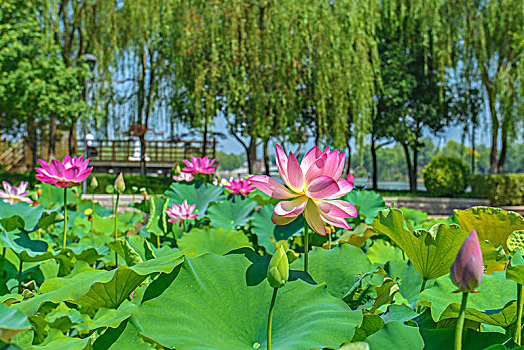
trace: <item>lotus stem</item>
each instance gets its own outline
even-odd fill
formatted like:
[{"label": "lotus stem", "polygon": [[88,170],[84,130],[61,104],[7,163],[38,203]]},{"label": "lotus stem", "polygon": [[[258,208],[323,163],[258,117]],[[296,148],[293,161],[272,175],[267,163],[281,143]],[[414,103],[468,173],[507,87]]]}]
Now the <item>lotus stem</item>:
[{"label": "lotus stem", "polygon": [[332,245],[332,240],[331,233],[332,232],[328,233],[328,249],[331,249]]},{"label": "lotus stem", "polygon": [[456,325],[455,336],[455,350],[462,350],[463,329],[465,318],[465,313],[468,295],[468,292],[463,292],[462,296],[462,300],[460,309],[459,314]]},{"label": "lotus stem", "polygon": [[22,291],[22,275],[23,265],[23,261],[19,255],[18,257],[20,261],[19,267],[18,282],[18,291],[21,295]]},{"label": "lotus stem", "polygon": [[[120,193],[117,193],[116,202],[114,206],[114,236],[115,242],[116,242],[118,238],[117,227],[118,206],[119,202]],[[115,263],[118,268],[118,254],[115,250]]]},{"label": "lotus stem", "polygon": [[160,248],[160,235],[156,235],[157,241],[157,248]]},{"label": "lotus stem", "polygon": [[304,270],[307,274],[308,272],[308,266],[309,258],[308,260],[309,244],[309,239],[308,224],[306,220],[305,219],[304,230],[304,251],[305,255],[304,264]]},{"label": "lotus stem", "polygon": [[272,300],[271,301],[268,317],[268,324],[267,343],[267,350],[271,350],[271,341],[272,323],[272,319],[274,307],[278,290],[278,288],[273,288]]},{"label": "lotus stem", "polygon": [[68,219],[67,210],[67,188],[68,187],[64,188],[64,224],[63,243],[63,249],[66,249],[67,231],[67,217]]},{"label": "lotus stem", "polygon": [[[423,278],[423,280],[420,291],[419,290],[419,294],[423,292],[421,291],[424,291],[427,281],[427,279]],[[422,308],[421,306],[418,306],[416,310],[417,313],[421,313],[420,312]]]},{"label": "lotus stem", "polygon": [[518,302],[517,307],[517,319],[515,337],[515,343],[517,343],[520,347],[522,344],[522,320],[523,316],[524,300],[524,296],[523,285],[521,284],[517,284],[517,298]]}]

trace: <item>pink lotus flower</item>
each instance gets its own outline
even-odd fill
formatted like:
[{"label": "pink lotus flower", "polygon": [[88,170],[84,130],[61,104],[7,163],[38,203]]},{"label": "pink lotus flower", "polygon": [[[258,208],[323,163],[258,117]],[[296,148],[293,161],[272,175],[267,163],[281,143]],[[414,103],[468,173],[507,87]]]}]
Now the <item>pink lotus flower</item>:
[{"label": "pink lotus flower", "polygon": [[211,160],[206,156],[202,158],[198,157],[191,157],[191,161],[184,160],[186,167],[182,169],[182,172],[190,173],[194,175],[197,174],[209,174],[213,173],[216,169],[211,167],[215,161],[215,159]]},{"label": "pink lotus flower", "polygon": [[89,158],[84,160],[83,156],[71,158],[70,156],[65,156],[62,162],[55,159],[51,160],[49,164],[42,160],[38,160],[43,168],[36,168],[36,171],[40,174],[35,174],[36,178],[45,183],[62,188],[69,188],[80,185],[90,174],[93,168],[88,166],[89,162]]},{"label": "pink lotus flower", "polygon": [[182,226],[183,221],[189,219],[194,219],[199,215],[193,212],[197,204],[189,205],[185,199],[182,204],[173,204],[172,207],[166,210],[167,215],[171,217],[167,222],[174,223],[179,222],[179,226]]},{"label": "pink lotus flower", "polygon": [[230,180],[228,184],[224,185],[224,187],[231,190],[233,195],[246,195],[248,194],[255,189],[248,180],[241,178]]},{"label": "pink lotus flower", "polygon": [[12,186],[6,181],[2,181],[2,183],[4,190],[0,190],[0,197],[5,203],[15,204],[19,202],[25,202],[32,205],[33,201],[30,198],[26,197],[29,192],[25,190],[27,190],[28,182],[21,182],[18,187]]},{"label": "pink lotus flower", "polygon": [[293,221],[302,214],[311,228],[319,234],[326,235],[326,228],[324,222],[330,225],[345,228],[351,228],[344,218],[356,217],[357,212],[353,204],[340,200],[334,200],[348,194],[353,188],[353,183],[341,177],[345,161],[345,152],[339,154],[338,150],[330,151],[329,145],[323,152],[316,146],[310,149],[304,156],[300,164],[292,152],[287,156],[281,147],[277,144],[277,166],[281,177],[288,188],[269,176],[259,175],[252,176],[248,180],[256,187],[266,194],[274,198],[292,200],[279,202],[275,207],[272,221],[278,225],[284,225]]},{"label": "pink lotus flower", "polygon": [[482,254],[477,235],[474,229],[468,236],[460,249],[454,262],[451,267],[450,276],[454,284],[459,288],[456,292],[473,292],[480,284],[483,278],[483,274],[484,270]]},{"label": "pink lotus flower", "polygon": [[178,175],[176,175],[172,177],[174,181],[180,182],[181,181],[185,181],[189,182],[193,180],[194,178],[194,176],[190,173],[182,172]]}]

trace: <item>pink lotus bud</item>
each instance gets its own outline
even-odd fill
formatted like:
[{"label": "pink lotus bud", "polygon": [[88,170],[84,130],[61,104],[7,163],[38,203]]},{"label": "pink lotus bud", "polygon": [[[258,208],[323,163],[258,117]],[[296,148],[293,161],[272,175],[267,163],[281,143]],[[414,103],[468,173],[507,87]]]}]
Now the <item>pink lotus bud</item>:
[{"label": "pink lotus bud", "polygon": [[457,293],[458,291],[465,292],[473,292],[480,284],[483,278],[484,269],[482,255],[477,235],[474,229],[468,236],[464,242],[454,262],[451,267],[450,276],[453,282],[458,288]]}]

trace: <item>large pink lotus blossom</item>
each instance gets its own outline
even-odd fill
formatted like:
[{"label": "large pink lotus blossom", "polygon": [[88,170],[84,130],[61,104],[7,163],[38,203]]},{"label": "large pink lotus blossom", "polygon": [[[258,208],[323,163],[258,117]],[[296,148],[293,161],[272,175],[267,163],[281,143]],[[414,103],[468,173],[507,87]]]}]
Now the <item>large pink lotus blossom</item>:
[{"label": "large pink lotus blossom", "polygon": [[194,178],[194,176],[190,173],[185,172],[181,172],[179,175],[175,175],[172,177],[174,181],[181,182],[181,181],[185,181],[189,182],[193,180]]},{"label": "large pink lotus blossom", "polygon": [[43,160],[38,160],[43,168],[36,168],[37,173],[36,178],[45,183],[62,188],[69,188],[80,185],[90,174],[93,168],[88,166],[89,162],[89,158],[84,160],[83,156],[70,158],[70,156],[65,156],[62,162],[55,159],[51,160],[49,164]]},{"label": "large pink lotus blossom", "polygon": [[276,161],[279,173],[287,188],[271,177],[262,175],[256,175],[248,178],[252,184],[266,194],[274,198],[289,200],[278,203],[275,207],[272,221],[278,225],[284,225],[293,221],[302,214],[311,228],[319,234],[326,235],[326,228],[324,222],[330,225],[345,228],[350,228],[345,218],[356,217],[357,213],[356,208],[351,204],[342,200],[334,200],[348,194],[353,188],[353,183],[341,177],[344,168],[345,158],[345,152],[339,154],[338,150],[330,151],[329,146],[322,151],[316,146],[310,149],[304,156],[300,164],[292,152],[287,156],[282,148],[277,144],[276,149]]},{"label": "large pink lotus blossom", "polygon": [[453,282],[458,288],[457,292],[473,292],[480,284],[483,278],[484,268],[482,254],[477,235],[474,229],[468,236],[461,247],[454,262],[451,267],[450,276]]},{"label": "large pink lotus blossom", "polygon": [[209,174],[213,173],[216,169],[211,167],[215,161],[215,159],[211,160],[206,156],[202,157],[191,157],[191,161],[184,160],[186,167],[182,169],[182,172],[190,173],[194,175],[197,174]]},{"label": "large pink lotus blossom", "polygon": [[172,207],[166,210],[167,215],[172,217],[168,219],[168,222],[173,223],[179,222],[179,226],[182,226],[183,221],[189,219],[194,219],[199,215],[193,212],[197,204],[189,205],[187,201],[188,200],[184,200],[182,204],[173,204]]},{"label": "large pink lotus blossom", "polygon": [[230,180],[228,184],[224,185],[224,187],[231,190],[233,195],[247,195],[252,191],[255,189],[248,180],[239,177],[239,178],[234,179]]},{"label": "large pink lotus blossom", "polygon": [[5,203],[15,204],[19,202],[25,202],[32,205],[33,201],[30,198],[26,197],[29,192],[25,190],[27,190],[28,182],[21,182],[19,186],[11,186],[7,181],[2,181],[2,183],[4,190],[0,190],[0,197]]}]

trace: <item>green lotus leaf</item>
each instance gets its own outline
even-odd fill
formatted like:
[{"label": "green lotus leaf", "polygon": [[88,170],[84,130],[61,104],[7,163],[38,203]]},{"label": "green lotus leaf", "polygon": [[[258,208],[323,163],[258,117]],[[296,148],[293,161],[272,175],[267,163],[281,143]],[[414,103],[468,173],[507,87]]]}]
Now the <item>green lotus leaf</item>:
[{"label": "green lotus leaf", "polygon": [[[357,281],[360,276],[373,270],[372,266],[369,260],[360,248],[344,243],[336,246],[329,250],[318,248],[312,250],[309,254],[309,273],[315,282],[319,283],[326,282],[328,292],[333,296],[339,298],[343,298],[349,291]],[[297,270],[303,269],[304,263],[303,256],[302,256],[290,265]]]},{"label": "green lotus leaf", "polygon": [[388,209],[379,212],[373,224],[374,229],[378,232],[387,236],[394,241],[396,245],[402,249],[422,277],[427,280],[434,279],[449,273],[450,267],[454,261],[462,244],[469,234],[456,225],[450,225],[438,224],[430,228],[429,231],[418,229],[413,232],[405,228],[403,215],[401,211],[396,209]]},{"label": "green lotus leaf", "polygon": [[91,349],[91,345],[92,341],[89,337],[83,339],[79,338],[66,336],[60,331],[56,329],[51,329],[49,334],[41,345],[34,345],[28,344],[22,348],[24,349],[31,350],[58,350],[71,349],[86,350]]},{"label": "green lotus leaf", "polygon": [[221,227],[225,229],[233,228],[247,224],[250,218],[250,214],[257,205],[256,202],[249,200],[237,200],[234,202],[230,201],[226,201],[216,204],[208,209],[207,215],[211,220],[213,226],[217,227]]},{"label": "green lotus leaf", "polygon": [[[164,346],[180,350],[191,349],[221,349],[249,350],[266,348],[267,326],[267,315],[273,290],[265,280],[256,285],[248,285],[245,278],[251,263],[245,256],[236,254],[222,256],[207,254],[196,258],[189,258],[184,261],[179,271],[174,271],[171,277],[161,284],[151,284],[146,291],[141,305],[136,314],[136,318],[143,328],[142,335]],[[272,345],[274,349],[301,350],[312,348],[337,347],[344,342],[349,342],[356,326],[362,322],[361,311],[353,311],[342,301],[329,295],[324,284],[314,286],[299,280],[288,283],[278,290],[272,324]]]},{"label": "green lotus leaf", "polygon": [[356,328],[355,333],[352,339],[352,342],[360,342],[366,339],[366,338],[380,330],[385,324],[384,320],[378,315],[373,315],[367,314],[363,316],[363,320],[361,326]]},{"label": "green lotus leaf", "polygon": [[[504,334],[492,332],[479,332],[469,328],[465,328],[463,342],[465,349],[485,349],[494,344],[506,344],[508,345],[512,343],[512,338]],[[455,327],[451,328],[440,328],[434,329],[420,328],[420,332],[425,344],[424,350],[429,350],[454,349],[454,343]],[[503,345],[501,349],[507,349]]]},{"label": "green lotus leaf", "polygon": [[428,221],[428,214],[424,212],[419,211],[415,209],[403,207],[400,207],[399,210],[403,213],[404,219],[411,226],[417,228],[423,228],[424,224]]},{"label": "green lotus leaf", "polygon": [[110,271],[88,268],[77,273],[70,277],[48,279],[40,287],[42,294],[13,306],[28,315],[34,315],[43,303],[47,302],[58,303],[64,301],[69,301],[83,306],[96,307],[116,308],[151,274],[160,272],[169,273],[184,260],[184,255],[195,255],[194,251],[190,249],[181,251],[137,264],[132,267],[122,266]]},{"label": "green lotus leaf", "polygon": [[361,190],[360,191],[354,190],[349,193],[346,197],[346,200],[354,205],[358,209],[358,214],[367,224],[371,224],[376,216],[378,212],[386,208],[385,203],[381,195],[373,191]]},{"label": "green lotus leaf", "polygon": [[115,241],[107,243],[108,247],[112,250],[117,254],[124,258],[125,263],[130,267],[144,261],[143,260],[140,255],[132,248],[127,240],[119,239]]},{"label": "green lotus leaf", "polygon": [[194,247],[198,255],[202,255],[206,253],[213,253],[223,255],[233,250],[244,247],[251,247],[249,240],[243,232],[230,229],[226,230],[219,227],[217,228],[203,229],[194,228],[188,233],[184,233],[181,239],[178,240],[178,246],[183,249]]},{"label": "green lotus leaf", "polygon": [[292,235],[298,235],[302,234],[304,227],[304,220],[302,216],[299,217],[292,222],[286,225],[277,225],[272,222],[271,217],[274,211],[274,205],[267,205],[262,207],[252,215],[253,219],[252,224],[253,226],[252,231],[257,234],[258,240],[258,244],[263,246],[267,251],[272,253],[276,250],[270,240],[272,236],[276,241],[289,239]]},{"label": "green lotus leaf", "polygon": [[385,324],[385,326],[377,332],[365,339],[365,342],[369,344],[371,350],[396,349],[424,349],[424,342],[422,337],[419,332],[419,328],[406,325],[398,321],[392,321]]},{"label": "green lotus leaf", "polygon": [[13,231],[18,229],[26,231],[26,232],[31,231],[36,227],[45,210],[43,206],[38,206],[34,207],[24,202],[19,202],[13,205],[0,200],[0,225],[7,231]]},{"label": "green lotus leaf", "polygon": [[97,350],[114,349],[112,350],[127,349],[139,350],[156,349],[152,345],[144,341],[143,338],[139,337],[139,333],[142,329],[140,325],[134,320],[134,317],[129,317],[124,320],[115,328],[109,328],[100,336],[96,340],[93,345],[93,350]]},{"label": "green lotus leaf", "polygon": [[518,230],[524,230],[524,218],[520,215],[514,212],[492,207],[484,207],[480,206],[470,208],[466,210],[455,210],[459,223],[463,230],[469,233],[470,231],[475,230],[478,236],[479,241],[486,240],[490,242],[496,247],[502,246],[507,251],[507,247],[506,242],[511,233]]},{"label": "green lotus leaf", "polygon": [[[42,207],[47,209],[51,209],[59,207],[63,207],[64,203],[64,189],[51,185],[45,183],[41,183],[40,188],[43,192],[39,195],[38,199]],[[75,196],[74,190],[68,188],[67,193],[67,201],[69,204],[76,203],[80,198]]]},{"label": "green lotus leaf", "polygon": [[386,313],[381,316],[385,322],[394,321],[398,321],[403,322],[408,321],[420,315],[414,311],[411,307],[404,305],[393,304],[388,306]]},{"label": "green lotus leaf", "polygon": [[[498,271],[488,275],[484,275],[483,280],[478,289],[479,293],[470,293],[468,299],[466,311],[466,319],[473,321],[485,323],[497,326],[506,327],[516,321],[516,290],[514,282],[506,279],[504,271]],[[453,293],[457,288],[448,276],[442,276],[436,280],[433,286],[425,290],[420,294],[417,305],[431,308],[431,313],[433,320],[437,322],[449,318],[457,318],[460,307],[461,299],[461,293]]]},{"label": "green lotus leaf", "polygon": [[27,233],[23,232],[12,232],[0,231],[0,243],[3,248],[11,248],[16,254],[18,258],[25,262],[35,262],[47,260],[53,257],[53,252],[48,251],[49,247],[45,241],[39,240],[31,240]]},{"label": "green lotus leaf", "polygon": [[519,248],[511,260],[506,270],[506,278],[514,281],[519,284],[524,285],[524,258]]},{"label": "green lotus leaf", "polygon": [[8,342],[13,336],[22,331],[31,328],[28,318],[21,312],[15,309],[13,309],[1,303],[0,304],[0,339],[5,342]]},{"label": "green lotus leaf", "polygon": [[370,261],[375,264],[385,264],[389,261],[398,260],[404,260],[403,254],[401,250],[397,247],[393,246],[388,242],[380,239],[374,241],[372,245],[368,248],[366,254]]},{"label": "green lotus leaf", "polygon": [[164,194],[165,196],[169,198],[169,202],[175,204],[180,204],[185,200],[187,200],[188,204],[196,204],[195,212],[201,217],[205,214],[211,202],[222,202],[225,198],[222,187],[212,185],[207,183],[197,182],[188,183],[178,182],[174,182]]},{"label": "green lotus leaf", "polygon": [[[399,294],[408,301],[409,305],[414,307],[418,299],[423,280],[410,261],[402,260],[388,261],[384,267],[387,272],[387,276],[399,282],[399,292],[396,297],[399,299]],[[425,288],[428,288],[432,285],[433,281],[427,281]]]},{"label": "green lotus leaf", "polygon": [[162,236],[166,235],[168,231],[167,224],[166,211],[169,205],[169,198],[162,196],[152,196],[151,199],[150,214],[146,228],[146,231],[154,234],[157,236]]}]

